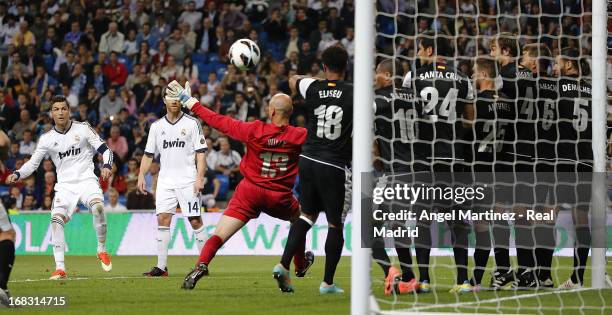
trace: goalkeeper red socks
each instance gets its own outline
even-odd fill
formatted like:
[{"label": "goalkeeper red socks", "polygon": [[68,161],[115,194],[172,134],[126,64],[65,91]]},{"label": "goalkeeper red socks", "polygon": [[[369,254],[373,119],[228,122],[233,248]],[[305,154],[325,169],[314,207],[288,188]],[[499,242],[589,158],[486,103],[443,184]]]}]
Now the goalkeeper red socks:
[{"label": "goalkeeper red socks", "polygon": [[211,260],[215,257],[216,253],[223,244],[223,240],[217,235],[214,235],[208,239],[203,248],[201,252],[199,257],[198,264],[203,263],[208,266]]}]

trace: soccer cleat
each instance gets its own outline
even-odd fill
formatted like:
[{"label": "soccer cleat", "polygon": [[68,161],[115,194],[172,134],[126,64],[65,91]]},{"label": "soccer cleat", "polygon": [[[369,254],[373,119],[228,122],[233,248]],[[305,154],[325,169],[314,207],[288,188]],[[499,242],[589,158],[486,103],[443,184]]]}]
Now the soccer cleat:
[{"label": "soccer cleat", "polygon": [[460,284],[456,284],[449,292],[451,293],[462,294],[469,293],[473,291],[473,288],[469,281],[464,281],[464,283],[459,285]]},{"label": "soccer cleat", "polygon": [[430,293],[431,291],[431,286],[428,280],[425,280],[419,283],[418,293]]},{"label": "soccer cleat", "polygon": [[10,302],[10,294],[8,290],[6,290],[0,289],[0,308],[4,307],[9,308],[11,307]]},{"label": "soccer cleat", "polygon": [[66,279],[67,277],[67,276],[64,270],[58,269],[54,271],[50,277],[49,280],[55,280]]},{"label": "soccer cleat", "polygon": [[209,271],[207,265],[203,263],[201,263],[193,269],[185,278],[182,285],[182,289],[192,290],[196,285],[200,278],[209,274]]},{"label": "soccer cleat", "polygon": [[512,288],[521,290],[538,289],[539,285],[538,280],[536,276],[534,271],[530,269],[527,269],[521,273],[512,284]]},{"label": "soccer cleat", "polygon": [[168,275],[168,270],[166,266],[163,271],[162,269],[161,269],[156,266],[155,266],[148,272],[143,273],[143,276],[150,277],[167,277]]},{"label": "soccer cleat", "polygon": [[570,279],[569,279],[566,281],[557,288],[561,290],[566,290],[577,289],[582,288],[582,285],[578,283],[572,283],[574,282]]},{"label": "soccer cleat", "polygon": [[286,269],[279,263],[273,269],[273,277],[277,282],[279,288],[281,292],[287,293],[291,293],[294,292],[294,289],[289,276],[289,271]]},{"label": "soccer cleat", "polygon": [[102,252],[97,254],[97,257],[101,264],[102,269],[106,272],[110,272],[112,269],[112,263],[110,259],[110,255],[106,252]]},{"label": "soccer cleat", "polygon": [[554,283],[552,279],[550,278],[543,280],[539,280],[539,287],[543,289],[553,289],[554,287]]},{"label": "soccer cleat", "polygon": [[419,284],[417,280],[414,278],[407,282],[401,281],[401,279],[395,283],[393,287],[396,294],[406,294],[410,293],[417,292],[419,288]]},{"label": "soccer cleat", "polygon": [[492,274],[491,279],[490,285],[491,289],[496,290],[507,290],[511,288],[515,280],[515,275],[513,270],[508,270],[507,272],[502,274],[500,271],[497,271]]},{"label": "soccer cleat", "polygon": [[336,286],[336,284],[333,284],[329,285],[324,282],[322,282],[319,289],[320,294],[343,294],[344,292],[344,290]]},{"label": "soccer cleat", "polygon": [[393,287],[394,283],[398,280],[395,278],[401,277],[402,273],[399,269],[393,266],[392,265],[389,269],[387,277],[385,279],[385,283],[384,294],[387,295],[391,295],[393,292]]},{"label": "soccer cleat", "polygon": [[295,270],[295,273],[296,277],[304,277],[307,272],[309,269],[314,263],[315,257],[313,252],[311,251],[306,251],[304,255],[304,266],[303,268],[299,270]]}]

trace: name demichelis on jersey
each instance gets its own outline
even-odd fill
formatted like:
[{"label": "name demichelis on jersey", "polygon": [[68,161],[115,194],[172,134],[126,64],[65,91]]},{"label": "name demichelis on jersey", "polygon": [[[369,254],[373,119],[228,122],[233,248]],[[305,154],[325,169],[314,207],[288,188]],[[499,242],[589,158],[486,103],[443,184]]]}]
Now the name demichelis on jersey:
[{"label": "name demichelis on jersey", "polygon": [[195,161],[195,156],[196,152],[206,152],[207,146],[200,123],[197,119],[189,115],[182,113],[180,117],[174,123],[170,122],[166,116],[158,120],[151,125],[145,149],[145,154],[152,156],[158,154],[160,155],[160,166],[159,181],[171,188],[181,188],[192,184],[196,181],[197,171]]}]

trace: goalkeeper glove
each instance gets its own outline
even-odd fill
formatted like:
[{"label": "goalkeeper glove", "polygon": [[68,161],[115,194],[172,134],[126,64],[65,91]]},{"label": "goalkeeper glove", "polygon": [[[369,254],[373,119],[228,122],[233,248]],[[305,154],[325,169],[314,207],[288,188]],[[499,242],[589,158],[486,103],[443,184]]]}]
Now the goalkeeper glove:
[{"label": "goalkeeper glove", "polygon": [[178,99],[182,106],[187,108],[191,110],[194,104],[199,101],[195,98],[191,97],[191,92],[190,83],[187,81],[184,88],[174,79],[168,86],[167,91],[167,96],[171,98]]}]

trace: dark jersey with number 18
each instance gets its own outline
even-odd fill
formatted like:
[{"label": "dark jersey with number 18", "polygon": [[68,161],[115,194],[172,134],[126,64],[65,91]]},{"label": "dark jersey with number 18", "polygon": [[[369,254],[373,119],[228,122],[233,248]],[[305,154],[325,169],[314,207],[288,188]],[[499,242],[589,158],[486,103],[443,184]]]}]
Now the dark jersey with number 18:
[{"label": "dark jersey with number 18", "polygon": [[330,164],[343,168],[350,163],[352,155],[353,99],[353,85],[343,81],[319,80],[311,78],[304,78],[297,81],[296,85],[300,93],[306,102],[308,136],[302,150],[302,155],[313,160]]},{"label": "dark jersey with number 18", "polygon": [[557,152],[559,159],[566,160],[577,161],[581,164],[590,166],[593,162],[592,139],[592,105],[591,86],[588,82],[575,78],[562,78],[559,82],[559,141],[557,147]]},{"label": "dark jersey with number 18", "polygon": [[441,160],[458,161],[464,160],[462,142],[464,133],[461,121],[465,106],[473,101],[473,93],[469,79],[454,68],[446,64],[431,64],[420,67],[413,75],[410,71],[404,80],[404,87],[410,88],[419,104],[420,111],[418,123],[419,137],[419,146],[414,151],[425,161]]},{"label": "dark jersey with number 18", "polygon": [[410,172],[413,170],[411,166],[413,161],[413,145],[417,142],[418,132],[416,128],[417,111],[413,97],[409,90],[402,88],[396,88],[390,86],[375,90],[375,138],[377,142],[380,153],[380,158],[386,172]]}]

